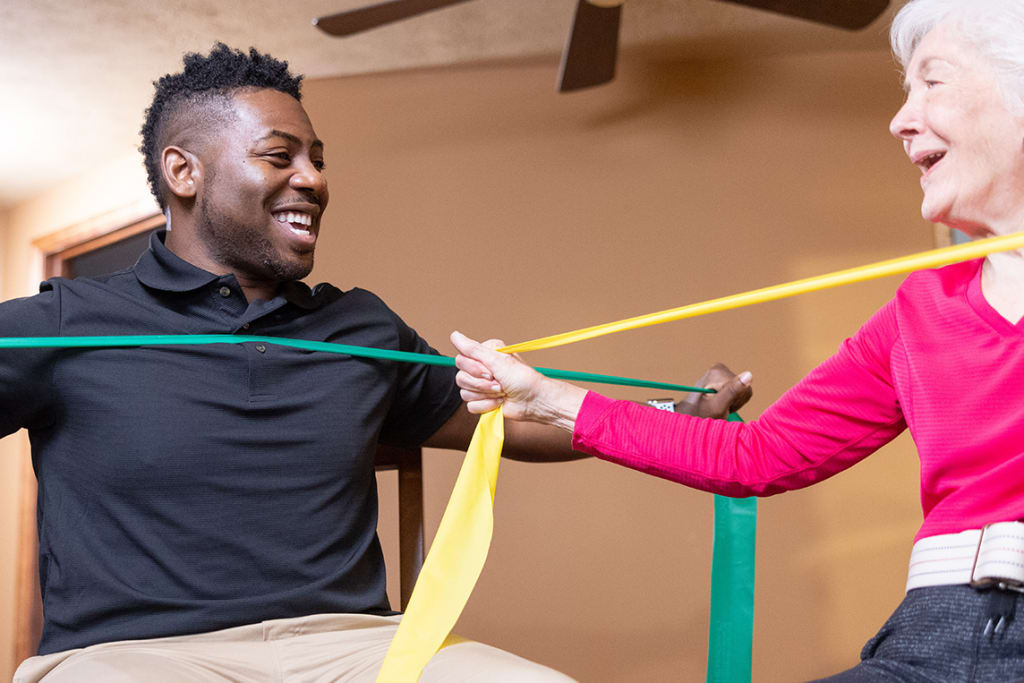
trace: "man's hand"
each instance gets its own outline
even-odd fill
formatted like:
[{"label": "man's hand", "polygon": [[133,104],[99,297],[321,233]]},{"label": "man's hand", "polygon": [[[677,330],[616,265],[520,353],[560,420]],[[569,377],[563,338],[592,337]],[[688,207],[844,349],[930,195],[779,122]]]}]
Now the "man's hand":
[{"label": "man's hand", "polygon": [[726,418],[729,413],[738,411],[752,396],[751,380],[753,375],[748,371],[737,375],[720,362],[708,369],[696,386],[716,389],[716,394],[692,393],[683,401],[676,404],[676,412],[702,417],[715,418]]}]

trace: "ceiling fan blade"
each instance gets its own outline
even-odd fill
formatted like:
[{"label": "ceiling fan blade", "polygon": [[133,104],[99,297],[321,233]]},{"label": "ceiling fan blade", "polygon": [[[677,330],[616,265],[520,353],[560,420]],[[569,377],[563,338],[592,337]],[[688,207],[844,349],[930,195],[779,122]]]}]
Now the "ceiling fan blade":
[{"label": "ceiling fan blade", "polygon": [[462,3],[469,0],[387,0],[387,1],[314,19],[313,24],[325,32],[333,36],[347,36],[412,17],[435,10]]},{"label": "ceiling fan blade", "polygon": [[558,91],[567,92],[605,83],[613,79],[615,74],[618,39],[621,15],[621,3],[613,5],[599,5],[587,0],[579,0],[568,42],[562,55]]},{"label": "ceiling fan blade", "polygon": [[889,0],[718,0],[757,8],[851,30],[862,29],[879,17],[889,4]]}]

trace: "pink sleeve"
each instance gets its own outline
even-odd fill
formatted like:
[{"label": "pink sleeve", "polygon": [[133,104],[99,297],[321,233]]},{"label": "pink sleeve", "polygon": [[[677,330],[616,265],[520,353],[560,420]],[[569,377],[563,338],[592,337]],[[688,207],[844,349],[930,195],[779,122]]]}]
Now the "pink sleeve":
[{"label": "pink sleeve", "polygon": [[614,401],[593,392],[588,393],[577,418],[573,438],[574,449],[692,487],[734,497],[763,496],[808,486],[850,467],[897,436],[906,426],[890,371],[890,353],[898,335],[892,301],[874,315],[852,338],[845,340],[838,351],[768,408],[758,420],[745,424],[680,415],[625,401]]}]

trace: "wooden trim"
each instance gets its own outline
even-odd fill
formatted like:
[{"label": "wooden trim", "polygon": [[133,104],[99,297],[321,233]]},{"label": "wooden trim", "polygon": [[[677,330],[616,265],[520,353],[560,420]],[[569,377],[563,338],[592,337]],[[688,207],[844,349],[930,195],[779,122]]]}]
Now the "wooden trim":
[{"label": "wooden trim", "polygon": [[157,214],[135,223],[97,237],[87,242],[64,250],[52,256],[58,257],[62,260],[68,260],[144,232],[151,231],[164,225],[166,220],[163,214]]},{"label": "wooden trim", "polygon": [[422,474],[422,449],[408,449],[379,445],[375,457],[375,467],[377,471],[397,470],[398,479],[399,528],[400,601],[401,609],[405,610],[411,597],[412,591],[423,564],[425,543]]},{"label": "wooden trim", "polygon": [[15,616],[16,622],[14,648],[15,665],[34,654],[42,629],[42,611],[37,568],[38,560],[36,518],[36,481],[32,465],[30,449],[25,447],[21,456],[21,471],[20,475],[15,594]]},{"label": "wooden trim", "polygon": [[143,221],[162,215],[151,199],[134,203],[45,235],[33,241],[32,245],[46,257],[109,235],[117,231],[131,227]]},{"label": "wooden trim", "polygon": [[[18,492],[19,499],[15,588],[15,605],[16,635],[14,645],[15,663],[19,663],[34,654],[42,631],[42,610],[38,577],[38,544],[36,520],[36,480],[31,461],[31,454],[27,452],[23,455]],[[159,226],[166,220],[151,201],[140,201],[46,235],[33,241],[46,278],[67,275],[66,263],[69,259]]]},{"label": "wooden trim", "polygon": [[424,524],[422,466],[422,450],[416,449],[404,451],[399,462],[398,473],[400,564],[400,609],[405,612],[424,561]]},{"label": "wooden trim", "polygon": [[44,277],[70,277],[67,261],[76,257],[133,236],[159,227],[165,223],[165,216],[161,213],[150,210],[146,215],[135,222],[127,224],[114,223],[103,229],[91,220],[86,228],[76,225],[38,239],[33,242],[33,246],[43,252]]}]

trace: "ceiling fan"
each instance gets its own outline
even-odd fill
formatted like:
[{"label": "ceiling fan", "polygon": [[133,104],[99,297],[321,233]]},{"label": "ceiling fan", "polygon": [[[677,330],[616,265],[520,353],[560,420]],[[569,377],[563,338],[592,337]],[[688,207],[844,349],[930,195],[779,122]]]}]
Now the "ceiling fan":
[{"label": "ceiling fan", "polygon": [[[562,56],[558,85],[559,92],[567,92],[602,84],[614,79],[622,7],[624,0],[578,0],[571,32]],[[853,30],[864,28],[879,16],[889,4],[889,0],[715,0],[752,7],[832,26]],[[387,0],[379,3],[314,19],[314,25],[332,36],[346,36],[443,8],[463,3],[469,0]]]}]

